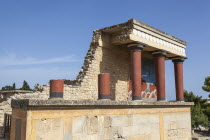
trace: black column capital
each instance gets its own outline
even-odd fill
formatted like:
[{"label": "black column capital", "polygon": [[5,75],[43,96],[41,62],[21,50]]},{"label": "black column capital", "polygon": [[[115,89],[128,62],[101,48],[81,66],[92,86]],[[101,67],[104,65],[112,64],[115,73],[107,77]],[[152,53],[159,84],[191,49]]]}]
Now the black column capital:
[{"label": "black column capital", "polygon": [[146,44],[136,41],[134,42],[132,42],[125,45],[132,51],[139,51],[143,50],[144,47],[147,46]]},{"label": "black column capital", "polygon": [[159,52],[161,53],[157,53],[153,54],[153,57],[160,57],[165,58],[167,54],[166,52]]},{"label": "black column capital", "polygon": [[134,44],[131,46],[129,46],[129,49],[132,51],[139,51],[143,50],[144,47],[140,45]]},{"label": "black column capital", "polygon": [[173,59],[172,62],[175,63],[183,63],[185,59]]}]

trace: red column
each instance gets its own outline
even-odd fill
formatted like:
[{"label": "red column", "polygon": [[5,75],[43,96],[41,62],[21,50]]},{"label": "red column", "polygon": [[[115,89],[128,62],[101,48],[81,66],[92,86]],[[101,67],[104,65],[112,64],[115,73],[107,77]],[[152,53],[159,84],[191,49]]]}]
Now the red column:
[{"label": "red column", "polygon": [[157,96],[157,100],[160,101],[165,101],[166,98],[165,93],[165,61],[166,53],[156,53],[158,54],[154,54],[155,60],[155,66],[156,80]]},{"label": "red column", "polygon": [[174,69],[175,79],[176,95],[176,100],[179,101],[184,101],[184,91],[183,76],[183,65],[184,59],[175,59],[173,60],[172,60],[174,64]]},{"label": "red column", "polygon": [[50,98],[63,98],[64,83],[64,81],[62,80],[50,80]]},{"label": "red column", "polygon": [[101,99],[110,99],[110,94],[111,96],[110,89],[110,74],[108,73],[102,73],[104,74],[99,74],[98,77],[98,91],[99,95],[98,98]]},{"label": "red column", "polygon": [[142,72],[141,68],[142,69],[141,65],[142,53],[143,46],[134,44],[135,45],[131,46],[130,47],[131,52],[130,50],[131,62],[131,69],[130,74],[132,85],[132,100],[140,100],[142,99],[141,94],[141,82],[142,76]]}]

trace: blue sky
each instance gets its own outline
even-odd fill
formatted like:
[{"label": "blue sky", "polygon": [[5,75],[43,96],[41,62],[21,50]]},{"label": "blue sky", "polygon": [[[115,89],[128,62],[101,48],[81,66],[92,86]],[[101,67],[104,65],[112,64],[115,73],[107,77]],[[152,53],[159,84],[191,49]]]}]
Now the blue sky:
[{"label": "blue sky", "polygon": [[[14,81],[19,88],[26,79],[32,88],[36,83],[45,84],[51,79],[74,79],[82,66],[85,55],[89,47],[93,30],[116,24],[125,22],[130,19],[134,18],[184,40],[188,43],[186,52],[189,59],[184,62],[185,89],[207,98],[207,93],[201,89],[205,77],[210,75],[210,0],[163,0],[103,0],[74,0],[70,1],[60,0],[0,0],[0,86],[11,85]],[[173,65],[172,61],[166,61],[166,77],[167,95],[168,99],[174,99],[175,95]]]}]

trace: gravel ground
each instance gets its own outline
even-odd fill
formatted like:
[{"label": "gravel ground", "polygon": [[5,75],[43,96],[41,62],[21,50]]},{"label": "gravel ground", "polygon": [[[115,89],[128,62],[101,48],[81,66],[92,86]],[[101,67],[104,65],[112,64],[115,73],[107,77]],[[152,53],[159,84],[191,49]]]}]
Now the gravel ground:
[{"label": "gravel ground", "polygon": [[210,132],[208,131],[203,131],[195,130],[193,136],[193,140],[210,140]]}]

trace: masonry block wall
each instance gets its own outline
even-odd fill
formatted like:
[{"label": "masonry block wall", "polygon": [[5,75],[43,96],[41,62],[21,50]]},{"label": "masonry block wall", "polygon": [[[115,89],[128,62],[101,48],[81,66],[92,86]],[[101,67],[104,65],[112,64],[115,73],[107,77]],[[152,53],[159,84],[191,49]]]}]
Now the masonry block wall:
[{"label": "masonry block wall", "polygon": [[12,122],[13,124],[11,132],[11,140],[15,140],[16,137],[21,137],[21,139],[34,140],[39,140],[43,139],[48,140],[55,140],[55,138],[61,140],[98,140],[96,139],[105,140],[111,140],[115,139],[122,140],[167,140],[171,139],[182,140],[191,140],[190,112],[190,108],[186,107],[180,108],[173,108],[126,108],[128,109],[123,108],[119,109],[115,108],[111,109],[92,109],[56,110],[29,110],[27,111],[19,109],[13,109],[13,115]]}]

